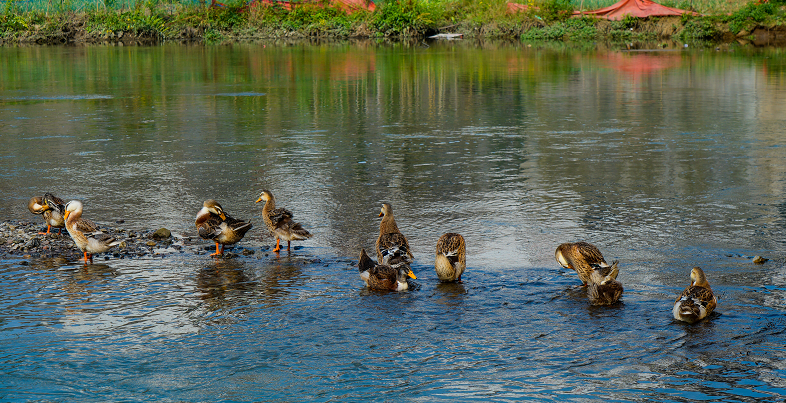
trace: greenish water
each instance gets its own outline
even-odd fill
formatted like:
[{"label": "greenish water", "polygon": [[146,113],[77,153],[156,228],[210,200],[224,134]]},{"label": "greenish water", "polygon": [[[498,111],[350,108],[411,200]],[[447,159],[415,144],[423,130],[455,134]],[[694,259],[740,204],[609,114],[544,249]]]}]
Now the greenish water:
[{"label": "greenish water", "polygon": [[[665,401],[780,401],[786,394],[784,332],[786,190],[784,58],[779,50],[631,52],[548,49],[518,45],[451,42],[424,46],[353,44],[256,44],[227,46],[85,47],[0,47],[0,191],[2,220],[37,220],[25,209],[28,198],[50,191],[65,199],[82,199],[88,219],[138,230],[165,226],[179,236],[196,236],[193,220],[204,199],[215,198],[232,214],[256,225],[240,244],[259,253],[228,260],[188,252],[163,259],[110,259],[94,265],[13,257],[0,261],[0,395],[3,400],[312,401],[414,400]],[[416,287],[402,295],[366,291],[353,264],[361,248],[373,248],[382,202],[390,203],[415,252]],[[575,273],[559,268],[552,254],[559,243],[580,240],[596,243],[608,258],[621,260],[622,304],[608,308],[590,307]],[[315,235],[290,254],[264,254],[273,241],[265,235],[256,196],[265,187]],[[720,300],[711,320],[690,326],[672,321],[671,307],[695,265],[702,266]],[[438,285],[433,268],[433,247],[443,232],[460,232],[467,240],[468,268],[462,285]],[[772,259],[762,266],[751,263],[754,254]]]}]

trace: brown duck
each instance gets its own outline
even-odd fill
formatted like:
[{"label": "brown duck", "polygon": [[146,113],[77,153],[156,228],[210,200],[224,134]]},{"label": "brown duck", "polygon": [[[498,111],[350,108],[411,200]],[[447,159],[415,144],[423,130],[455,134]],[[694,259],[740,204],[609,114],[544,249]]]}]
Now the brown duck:
[{"label": "brown duck", "polygon": [[263,190],[256,202],[266,201],[263,210],[263,219],[266,225],[276,239],[276,247],[272,251],[277,252],[281,250],[280,242],[282,239],[287,241],[287,250],[290,250],[291,241],[296,240],[305,240],[313,237],[310,232],[303,228],[301,224],[294,221],[292,213],[287,209],[275,207],[275,199],[271,192]]},{"label": "brown duck", "polygon": [[377,259],[382,264],[390,264],[390,262],[398,259],[402,259],[409,263],[413,258],[407,239],[399,230],[393,215],[391,204],[383,203],[378,217],[383,217],[380,223],[380,230],[376,245]]},{"label": "brown duck", "polygon": [[619,273],[618,261],[614,261],[610,267],[601,267],[597,265],[593,266],[590,282],[587,289],[587,293],[589,300],[592,305],[611,305],[617,302],[620,298],[623,292],[622,284],[615,279]]},{"label": "brown duck", "polygon": [[466,267],[465,240],[459,233],[445,233],[439,239],[436,246],[435,269],[439,280],[443,282],[461,282],[461,277]]},{"label": "brown duck", "polygon": [[84,253],[84,261],[86,265],[88,261],[93,262],[93,254],[106,252],[110,248],[123,242],[101,231],[97,225],[91,221],[81,218],[83,211],[83,206],[81,202],[77,200],[72,200],[65,205],[64,213],[65,227],[78,248]]},{"label": "brown duck", "polygon": [[369,288],[378,290],[403,291],[408,289],[408,285],[407,278],[417,279],[406,261],[400,260],[391,265],[383,264],[378,264],[371,259],[363,248],[360,254],[358,266],[361,277]]},{"label": "brown duck", "polygon": [[212,199],[204,201],[202,209],[197,213],[195,224],[198,230],[199,235],[204,239],[214,241],[216,245],[216,252],[209,256],[218,256],[223,254],[224,246],[234,244],[240,241],[244,236],[246,232],[252,228],[252,224],[239,219],[234,218],[225,213],[223,209],[219,203]]},{"label": "brown duck", "polygon": [[694,323],[703,319],[712,313],[717,304],[717,300],[713,293],[704,273],[700,267],[694,267],[691,271],[690,277],[692,281],[690,285],[682,293],[676,300],[673,309],[673,315],[675,319],[690,323]]},{"label": "brown duck", "polygon": [[64,227],[65,229],[65,221],[64,217],[65,211],[65,201],[49,193],[45,193],[44,197],[34,197],[29,200],[28,207],[29,211],[34,214],[42,215],[47,225],[47,231],[40,234],[50,234],[52,227],[58,228],[58,233],[61,234]]},{"label": "brown duck", "polygon": [[603,268],[610,267],[606,262],[598,248],[593,245],[586,242],[577,242],[575,243],[564,243],[558,246],[555,253],[555,258],[563,268],[572,269],[576,271],[584,286],[587,286],[591,279],[594,264]]}]

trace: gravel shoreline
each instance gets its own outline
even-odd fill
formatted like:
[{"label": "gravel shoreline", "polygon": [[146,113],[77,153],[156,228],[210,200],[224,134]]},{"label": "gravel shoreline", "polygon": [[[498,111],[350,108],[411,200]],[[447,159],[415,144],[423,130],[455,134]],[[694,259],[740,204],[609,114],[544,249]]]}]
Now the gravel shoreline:
[{"label": "gravel shoreline", "polygon": [[[68,262],[77,262],[83,260],[83,254],[76,246],[67,231],[63,228],[61,235],[55,227],[50,234],[40,234],[47,229],[44,224],[27,221],[5,221],[0,224],[0,257],[8,259],[63,259]],[[187,252],[199,255],[209,254],[215,251],[215,245],[198,237],[180,237],[172,235],[168,229],[136,231],[114,227],[102,226],[101,229],[123,242],[104,253],[94,255],[94,260],[128,259],[147,257],[162,258]],[[229,258],[241,255],[254,255],[254,250],[235,245],[234,251],[224,252],[223,258]]]}]

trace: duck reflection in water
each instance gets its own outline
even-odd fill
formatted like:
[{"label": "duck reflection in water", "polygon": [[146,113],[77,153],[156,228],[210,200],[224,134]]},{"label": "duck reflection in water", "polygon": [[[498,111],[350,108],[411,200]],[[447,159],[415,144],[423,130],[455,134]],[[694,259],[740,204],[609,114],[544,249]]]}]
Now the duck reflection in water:
[{"label": "duck reflection in water", "polygon": [[233,260],[219,260],[215,262],[215,266],[201,269],[197,274],[196,282],[197,288],[201,293],[200,298],[209,304],[211,310],[217,310],[223,308],[228,302],[233,294],[245,295],[254,289],[256,284],[246,275],[243,269],[243,264]]},{"label": "duck reflection in water", "polygon": [[66,308],[67,311],[74,312],[81,310],[80,304],[91,302],[90,301],[93,296],[91,290],[95,289],[102,284],[112,284],[111,280],[119,275],[119,271],[108,265],[99,263],[80,266],[75,266],[71,269],[64,271],[62,266],[58,272],[63,274],[63,283],[60,288],[64,291],[70,306]]}]

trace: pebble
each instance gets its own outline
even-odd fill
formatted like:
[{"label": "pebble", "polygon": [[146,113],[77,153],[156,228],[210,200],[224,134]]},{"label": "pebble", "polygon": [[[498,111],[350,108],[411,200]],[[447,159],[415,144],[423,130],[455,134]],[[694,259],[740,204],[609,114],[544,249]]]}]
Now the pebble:
[{"label": "pebble", "polygon": [[171,231],[165,228],[160,228],[153,233],[151,237],[154,239],[162,239],[171,238]]},{"label": "pebble", "polygon": [[[60,234],[56,232],[48,234],[39,234],[41,227],[40,223],[24,221],[12,222],[3,220],[0,224],[0,256],[22,256],[26,259],[33,260],[41,258],[53,259],[60,264],[78,261],[82,258],[82,252],[75,246],[73,241],[67,233]],[[163,258],[172,254],[170,249],[169,253],[155,252],[155,247],[172,249],[181,253],[189,252],[198,255],[206,255],[214,252],[215,245],[198,237],[185,236],[181,237],[174,237],[169,229],[163,228],[154,231],[150,230],[137,231],[101,225],[102,230],[122,241],[120,244],[101,256],[105,259],[132,259],[136,257],[150,257],[159,256]],[[254,256],[258,250],[263,257],[269,257],[270,246],[265,245],[254,249],[246,248],[241,245],[234,251],[225,251],[223,258],[231,258],[241,256]],[[303,246],[297,245],[292,248],[299,251]]]}]

